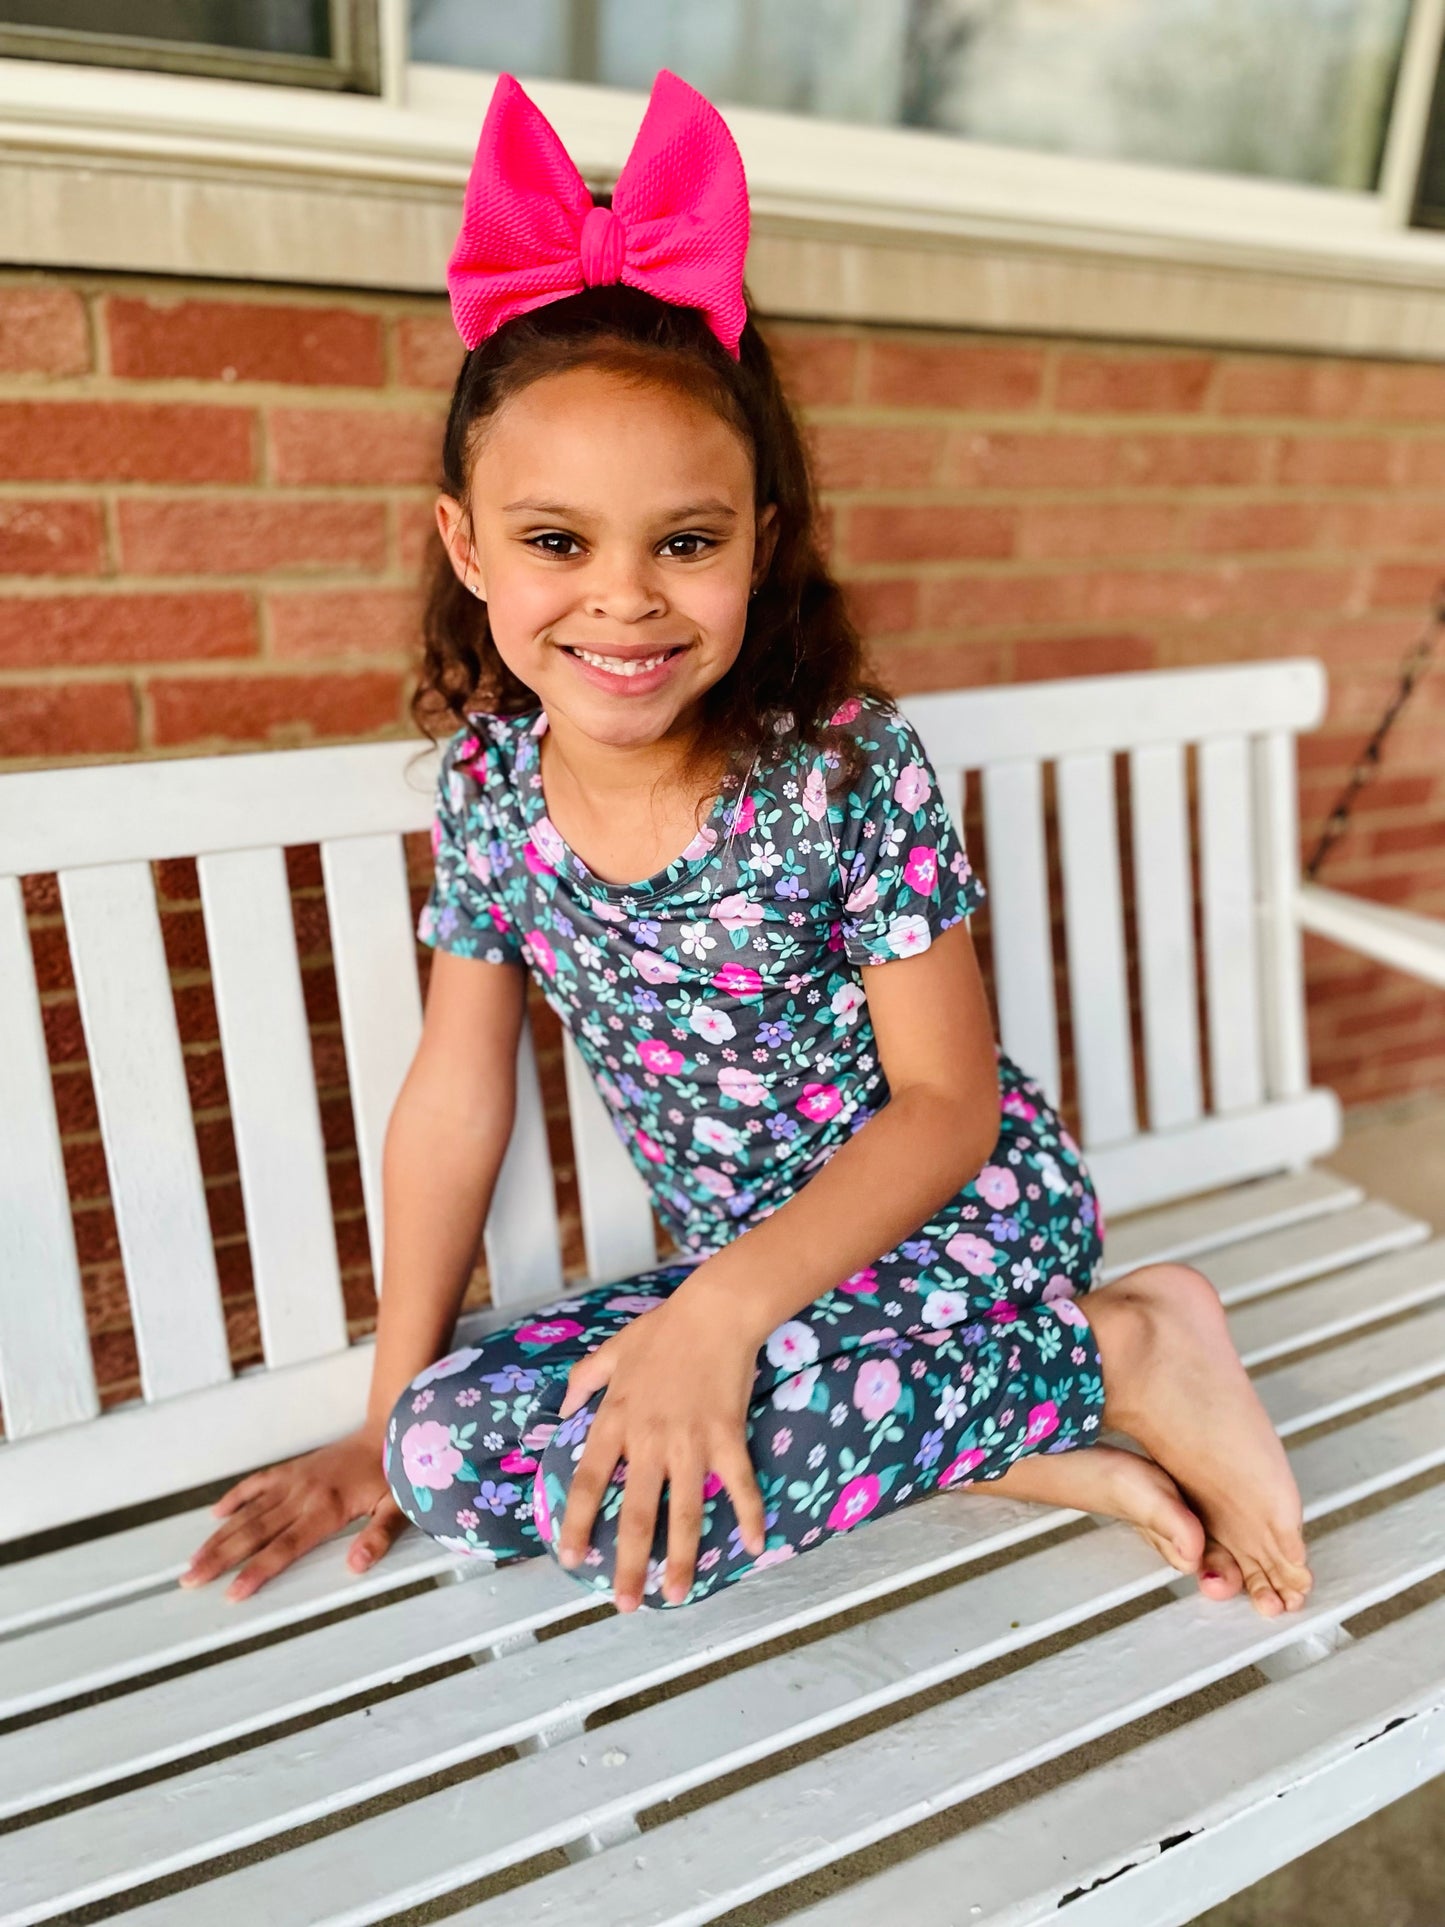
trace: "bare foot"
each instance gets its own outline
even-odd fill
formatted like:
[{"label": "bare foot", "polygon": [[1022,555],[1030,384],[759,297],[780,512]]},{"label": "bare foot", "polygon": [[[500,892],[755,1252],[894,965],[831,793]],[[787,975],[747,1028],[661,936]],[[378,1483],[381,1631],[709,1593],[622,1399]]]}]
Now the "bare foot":
[{"label": "bare foot", "polygon": [[1031,1453],[1019,1458],[998,1478],[973,1482],[974,1489],[1114,1517],[1133,1525],[1165,1562],[1181,1572],[1194,1573],[1199,1567],[1206,1540],[1203,1524],[1185,1502],[1173,1478],[1153,1461],[1125,1448],[1096,1444],[1057,1453]]},{"label": "bare foot", "polygon": [[1172,1475],[1206,1530],[1199,1588],[1210,1597],[1226,1599],[1244,1587],[1264,1617],[1301,1609],[1314,1580],[1307,1564],[1300,1495],[1285,1450],[1235,1350],[1218,1295],[1206,1277],[1187,1264],[1163,1263],[1140,1268],[1077,1301],[1093,1327],[1105,1368],[1105,1422],[1133,1438]]}]

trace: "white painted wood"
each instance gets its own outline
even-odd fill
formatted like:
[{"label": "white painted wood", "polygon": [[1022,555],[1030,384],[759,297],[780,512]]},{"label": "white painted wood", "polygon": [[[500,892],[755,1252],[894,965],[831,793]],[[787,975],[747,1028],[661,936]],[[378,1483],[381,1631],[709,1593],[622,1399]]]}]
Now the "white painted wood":
[{"label": "white painted wood", "polygon": [[1015,760],[1054,760],[1068,754],[1111,753],[1157,742],[1202,741],[1213,736],[1278,729],[1298,731],[1314,727],[1324,715],[1325,681],[1323,666],[1311,658],[1084,677],[905,695],[900,705],[922,736],[932,761],[974,767]]},{"label": "white painted wood", "polygon": [[1132,1139],[1137,1129],[1112,756],[1100,751],[1060,756],[1056,768],[1074,1056],[1077,1067],[1084,1150]]},{"label": "white painted wood", "polygon": [[1306,1222],[1256,1234],[1196,1260],[1198,1266],[1209,1278],[1225,1305],[1242,1304],[1328,1271],[1423,1243],[1430,1235],[1429,1225],[1380,1200],[1371,1201]]},{"label": "white painted wood", "polygon": [[223,850],[312,844],[338,839],[427,829],[431,821],[439,752],[414,740],[208,756],[5,773],[0,811],[0,872],[22,875],[88,865],[189,856]]},{"label": "white painted wood", "polygon": [[100,1409],[89,1344],[63,1158],[22,892],[18,878],[0,876],[0,1162],[0,1393],[7,1436],[16,1440],[93,1418]]},{"label": "white painted wood", "polygon": [[1036,1077],[1052,1103],[1059,1102],[1060,1074],[1041,766],[1037,761],[989,762],[981,772],[991,939],[1001,1042],[1009,1055]]},{"label": "white painted wood", "polygon": [[653,1268],[657,1263],[657,1241],[650,1197],[642,1179],[620,1139],[610,1113],[570,1032],[564,1028],[562,1039],[564,1070],[584,1238],[590,1276],[600,1279],[618,1277]]},{"label": "white painted wood", "polygon": [[1109,1221],[1113,1216],[1286,1168],[1299,1168],[1335,1150],[1341,1138],[1341,1113],[1335,1093],[1317,1086],[1295,1100],[1260,1106],[1257,1110],[1210,1118],[1173,1132],[1148,1133],[1121,1143],[1086,1148],[1086,1161]]},{"label": "white painted wood", "polygon": [[1300,1344],[1300,1329],[1307,1331],[1311,1343],[1339,1337],[1375,1321],[1434,1301],[1440,1295],[1445,1277],[1445,1243],[1436,1239],[1348,1265],[1297,1289],[1246,1302],[1237,1299],[1229,1320],[1231,1335],[1240,1356],[1251,1367],[1278,1357]]},{"label": "white painted wood", "polygon": [[[1224,1612],[1199,1595],[1181,1599],[952,1699],[648,1831],[644,1856],[625,1847],[536,1881],[528,1893],[528,1919],[538,1927],[592,1927],[624,1917],[631,1927],[678,1927],[711,1919],[1041,1763],[1232,1673],[1303,1635],[1307,1628],[1403,1590],[1445,1566],[1445,1512],[1427,1493],[1330,1535],[1318,1552],[1315,1590],[1287,1629],[1238,1599]],[[948,1627],[951,1656],[936,1661],[939,1675],[958,1670],[957,1647],[976,1640],[983,1655],[1009,1647],[1009,1617]],[[457,1927],[495,1927],[516,1917],[514,1892],[454,1914]],[[870,1683],[899,1662],[874,1625],[867,1655]],[[1004,1607],[1013,1619],[1048,1611],[1051,1602],[1014,1589]],[[630,1757],[631,1720],[609,1727],[607,1742]],[[566,1749],[576,1775],[578,1754],[597,1749],[600,1734]],[[632,1771],[657,1774],[663,1763],[652,1750]],[[745,1764],[749,1751],[741,1745],[718,1766]],[[789,1707],[802,1724],[808,1704],[800,1692]],[[166,1918],[147,1909],[137,1915],[137,1927]],[[561,1780],[562,1759],[551,1758],[554,1784]],[[806,1686],[825,1695],[828,1675]],[[740,1700],[751,1680],[731,1683]],[[887,1699],[881,1684],[867,1700]]]},{"label": "white painted wood", "polygon": [[[0,1840],[0,1893],[45,1892],[50,1906],[98,1898],[131,1877],[147,1878],[274,1832],[534,1732],[572,1723],[602,1705],[961,1563],[1021,1542],[1020,1515],[1048,1531],[1077,1514],[986,1499],[958,1511],[940,1503],[889,1516],[853,1542],[839,1539],[815,1550],[808,1567],[775,1572],[766,1593],[741,1585],[694,1614],[606,1620],[510,1658],[476,1678],[480,1695],[453,1679],[252,1751],[246,1780],[213,1764],[167,1782],[172,1812],[161,1813],[140,1791]],[[838,1720],[867,1709],[852,1696],[876,1676],[877,1654],[892,1653],[889,1698],[906,1690],[940,1607],[939,1632],[950,1672],[987,1659],[999,1649],[959,1645],[959,1625],[979,1637],[990,1619],[1012,1627],[1002,1650],[1013,1650],[1113,1603],[1166,1585],[1172,1577],[1128,1527],[1111,1528],[1100,1538],[1123,1563],[1125,1591],[1117,1597],[1075,1539],[1017,1566],[970,1582],[965,1597],[938,1596],[898,1614],[896,1626],[873,1619],[863,1628],[870,1664],[848,1659],[849,1635],[806,1649],[805,1670],[842,1683]],[[1357,1491],[1362,1477],[1388,1478],[1382,1452],[1406,1445],[1401,1478],[1445,1457],[1445,1401],[1412,1411],[1410,1425],[1388,1414],[1379,1450],[1367,1444],[1316,1462],[1328,1476],[1343,1466],[1350,1490]],[[1417,1370],[1419,1346],[1394,1325],[1368,1340],[1344,1346],[1320,1375],[1332,1401],[1343,1379],[1355,1404],[1370,1402],[1369,1378],[1354,1363],[1374,1343],[1378,1379],[1388,1353],[1397,1371]],[[644,1717],[654,1730],[638,1756],[651,1764],[676,1745],[677,1729],[696,1730],[703,1780],[716,1772],[717,1719],[676,1720],[665,1706]],[[298,1889],[296,1860],[289,1856],[262,1891],[250,1884],[266,1876],[256,1868],[225,1887],[229,1905],[262,1906],[275,1927]],[[1278,1423],[1277,1388],[1284,1386],[1288,1430],[1315,1423],[1307,1386],[1322,1362],[1311,1358],[1293,1374],[1267,1374],[1258,1383],[1267,1408]],[[492,1779],[488,1811],[497,1816],[505,1863],[556,1841],[516,1835],[535,1794],[501,1827],[506,1780]],[[772,1738],[777,1746],[805,1736],[790,1725],[800,1712],[796,1687],[787,1685],[796,1654],[777,1663],[784,1677],[749,1698],[753,1708],[780,1701],[789,1724]],[[367,1864],[374,1884],[396,1856],[371,1821]],[[1301,1484],[1309,1517],[1332,1508],[1331,1490]],[[710,1692],[737,1712],[740,1675],[733,1674]],[[1443,1327],[1421,1376],[1439,1372],[1445,1351]],[[353,1861],[354,1840],[343,1836],[323,1849]],[[397,1816],[416,1834],[418,1807]],[[549,1828],[560,1824],[558,1808],[544,1803]],[[1314,1621],[1294,1615],[1300,1636]],[[687,1702],[699,1714],[704,1688]],[[451,1824],[452,1836],[478,1834]]]},{"label": "white painted wood", "polygon": [[1149,1127],[1154,1130],[1173,1128],[1199,1119],[1202,1110],[1187,802],[1183,745],[1153,743],[1130,751],[1131,818]]},{"label": "white painted wood", "polygon": [[1296,897],[1298,917],[1302,927],[1434,985],[1445,986],[1445,920],[1372,902],[1308,882],[1299,886]]},{"label": "white painted wood", "polygon": [[151,873],[147,863],[135,862],[60,872],[59,883],[130,1300],[144,1397],[157,1401],[225,1382],[232,1374],[197,1145]]},{"label": "white painted wood", "polygon": [[559,1223],[552,1166],[534,1038],[529,1020],[523,1022],[519,1036],[514,1123],[497,1179],[483,1236],[493,1304],[513,1311],[531,1303],[562,1295],[563,1286]]},{"label": "white painted wood", "polygon": [[1260,1027],[1250,759],[1245,738],[1237,734],[1204,742],[1199,749],[1199,802],[1207,1015],[1212,1110],[1222,1113],[1256,1108],[1262,1100]]},{"label": "white painted wood", "polygon": [[[562,1767],[572,1748],[556,1746],[488,1777],[486,1807],[468,1805],[470,1824],[456,1827],[458,1788],[369,1823],[366,1855],[344,1836],[246,1870],[211,1891],[223,1914],[286,1923],[375,1919],[456,1884],[459,1849],[466,1878],[490,1869],[479,1858],[491,1843],[491,1865],[505,1865],[621,1817],[613,1806],[597,1810],[599,1792],[654,1800],[997,1657],[1164,1585],[1170,1573],[1130,1527],[1109,1524],[1083,1540],[1072,1539],[819,1641],[693,1690],[684,1722],[668,1704],[594,1733],[581,1746],[624,1753],[599,1790],[597,1773]],[[353,1801],[404,1772],[422,1716],[432,1714],[435,1765],[478,1754],[517,1732],[519,1714],[550,1726],[737,1649],[680,1615],[653,1622],[632,1640],[617,1637],[617,1623],[586,1625],[559,1642],[516,1653],[469,1681],[455,1680],[444,1712],[434,1687],[312,1731],[254,1751],[246,1784],[209,1766],[168,1781],[172,1815],[137,1793],[30,1829],[22,1866],[0,1837],[0,1892],[76,1906],[115,1889],[105,1870],[150,1877],[335,1807],[347,1776]],[[140,1913],[138,1927],[178,1919],[182,1895]],[[1445,1564],[1445,1517],[1440,1517],[1424,1552]],[[719,1760],[719,1735],[740,1743],[740,1757]],[[1290,1629],[1297,1639],[1319,1618],[1307,1610]],[[22,1905],[6,1920],[39,1918],[39,1907]],[[1184,1661],[1176,1692],[1188,1691],[1192,1663]],[[403,1866],[424,1886],[396,1887]],[[1294,1643],[1276,1629],[1266,1652]],[[1031,1674],[1012,1682],[1025,1699]],[[1432,1446],[1445,1456],[1445,1429]]]},{"label": "white painted wood", "polygon": [[1301,936],[1296,911],[1296,895],[1299,878],[1299,832],[1294,738],[1283,730],[1270,730],[1253,740],[1253,761],[1255,792],[1255,856],[1259,895],[1258,903],[1262,1034],[1266,1088],[1272,1099],[1291,1098],[1303,1093],[1309,1080]]},{"label": "white painted wood", "polygon": [[1287,1224],[1306,1221],[1320,1213],[1344,1209],[1363,1201],[1365,1195],[1360,1186],[1323,1169],[1311,1168],[1284,1176],[1259,1179],[1192,1200],[1108,1221],[1102,1277],[1106,1282],[1141,1263],[1173,1258],[1187,1258],[1242,1237]]},{"label": "white painted wood", "polygon": [[1445,1769],[1445,1695],[1436,1668],[1445,1643],[1445,1602],[1437,1600],[1374,1633],[1334,1659],[1316,1680],[1270,1686],[1211,1710],[1185,1726],[1121,1753],[1064,1785],[991,1818],[987,1827],[915,1855],[789,1917],[799,1927],[873,1927],[884,1918],[905,1918],[912,1927],[950,1927],[975,1918],[992,1927],[1046,1927],[1184,1923]]},{"label": "white painted wood", "polygon": [[268,1366],[290,1365],[346,1347],[347,1333],[325,1155],[284,853],[275,848],[204,855],[196,861],[243,1198],[263,1352]]},{"label": "white painted wood", "polygon": [[374,1279],[378,1293],[382,1285],[384,1240],[382,1158],[387,1121],[420,1039],[422,1015],[405,859],[399,834],[327,839],[320,848]]}]

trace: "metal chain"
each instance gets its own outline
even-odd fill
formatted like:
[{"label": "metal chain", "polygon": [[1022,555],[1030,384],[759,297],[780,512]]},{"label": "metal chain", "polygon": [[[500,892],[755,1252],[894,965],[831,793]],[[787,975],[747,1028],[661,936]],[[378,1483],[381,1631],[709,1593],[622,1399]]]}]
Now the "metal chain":
[{"label": "metal chain", "polygon": [[1428,670],[1445,624],[1445,578],[1436,585],[1427,627],[1405,657],[1398,687],[1358,760],[1325,825],[1314,852],[1306,867],[1306,876],[1313,881],[1328,851],[1343,832],[1357,792],[1377,773],[1381,745],[1413,691]]}]

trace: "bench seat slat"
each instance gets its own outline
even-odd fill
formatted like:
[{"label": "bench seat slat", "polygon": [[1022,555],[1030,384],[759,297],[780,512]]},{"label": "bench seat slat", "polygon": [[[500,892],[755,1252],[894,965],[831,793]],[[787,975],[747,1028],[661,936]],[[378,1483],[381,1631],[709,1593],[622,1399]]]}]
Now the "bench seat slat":
[{"label": "bench seat slat", "polygon": [[[709,1604],[705,1614],[603,1620],[483,1670],[474,1681],[451,1679],[251,1751],[244,1778],[223,1762],[168,1780],[169,1803],[158,1816],[148,1788],[120,1795],[104,1809],[90,1808],[0,1840],[0,1893],[24,1879],[30,1861],[85,1883],[66,1893],[68,1905],[215,1854],[381,1792],[629,1695],[926,1577],[1056,1528],[1078,1515],[1054,1508],[1022,1506],[979,1496],[983,1503],[963,1509],[939,1501],[881,1519],[855,1540],[836,1540],[818,1548],[808,1571],[782,1569],[768,1588],[740,1586]],[[1315,1470],[1344,1469],[1352,1490],[1362,1477],[1361,1453],[1376,1478],[1403,1438],[1411,1476],[1425,1455],[1445,1451],[1445,1431],[1435,1440],[1427,1429],[1434,1407],[1422,1407],[1423,1426],[1385,1426],[1378,1451],[1365,1445],[1344,1460],[1335,1449]],[[1169,1583],[1175,1577],[1129,1528],[1121,1528],[1131,1547],[1145,1553],[1138,1591]],[[1396,1366],[1421,1351],[1411,1328],[1390,1327]],[[917,1644],[901,1625],[887,1644],[905,1670]],[[955,1599],[946,1622],[956,1645],[958,1626],[977,1623],[965,1600]],[[1014,1611],[1035,1592],[1014,1572],[1004,1591]],[[1256,1380],[1262,1398],[1278,1425],[1275,1372]],[[1329,1490],[1304,1493],[1313,1515],[1333,1504]],[[1060,1547],[1062,1572],[1072,1571],[1079,1541]],[[156,1861],[137,1859],[148,1827],[155,1842]],[[1079,1617],[1103,1606],[1087,1589],[1079,1597]],[[1445,1332],[1441,1332],[1432,1369],[1445,1362]],[[1372,1395],[1356,1373],[1356,1403]],[[1345,1357],[1366,1348],[1357,1342],[1330,1358]],[[1300,1371],[1306,1375],[1323,1361],[1312,1358]],[[1287,1389],[1299,1405],[1299,1387],[1291,1380]]]},{"label": "bench seat slat", "polygon": [[1039,1082],[1052,1103],[1059,1102],[1060,1069],[1041,765],[1033,760],[989,763],[982,772],[989,920],[1001,1041],[1005,1050]]},{"label": "bench seat slat", "polygon": [[126,1275],[144,1395],[151,1402],[227,1382],[232,1371],[197,1143],[150,866],[135,862],[59,872],[59,882]]},{"label": "bench seat slat", "polygon": [[100,1408],[88,1335],[64,1162],[22,891],[18,878],[0,876],[0,1062],[4,1100],[0,1105],[0,1391],[7,1437],[18,1440],[96,1417]]},{"label": "bench seat slat", "polygon": [[1111,1220],[1107,1225],[1102,1275],[1105,1281],[1146,1262],[1183,1258],[1226,1245],[1237,1238],[1360,1203],[1365,1195],[1361,1187],[1318,1166],[1276,1177],[1262,1178],[1202,1197]]},{"label": "bench seat slat", "polygon": [[[956,1927],[962,1919],[981,1918],[991,1927],[1097,1927],[1119,1919],[1159,1921],[1194,1917],[1445,1768],[1445,1683],[1440,1680],[1439,1657],[1445,1650],[1445,1600],[1437,1600],[1341,1649],[1309,1677],[1272,1683],[1094,1767],[1090,1772],[989,1820],[989,1825],[881,1871],[839,1895],[787,1916],[793,1927],[875,1927],[880,1919],[905,1918],[912,1927]],[[1388,1757],[1395,1740],[1405,1758]]]},{"label": "bench seat slat", "polygon": [[200,856],[197,865],[241,1183],[264,1358],[269,1366],[287,1365],[345,1347],[347,1333],[327,1169],[284,853],[272,848]]}]

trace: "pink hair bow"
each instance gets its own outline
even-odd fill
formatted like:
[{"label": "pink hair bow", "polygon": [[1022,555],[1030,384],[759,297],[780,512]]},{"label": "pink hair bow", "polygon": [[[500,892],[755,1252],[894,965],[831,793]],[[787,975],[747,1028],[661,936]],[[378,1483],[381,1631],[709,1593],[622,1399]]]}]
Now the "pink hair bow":
[{"label": "pink hair bow", "polygon": [[462,223],[446,272],[457,331],[469,349],[516,315],[592,286],[622,282],[676,305],[697,307],[735,360],[746,313],[741,283],[749,233],[747,190],[741,156],[721,114],[704,96],[668,69],[657,72],[641,126],[617,180],[610,209],[596,205],[556,131],[510,73],[499,74],[483,125],[465,196]]}]

